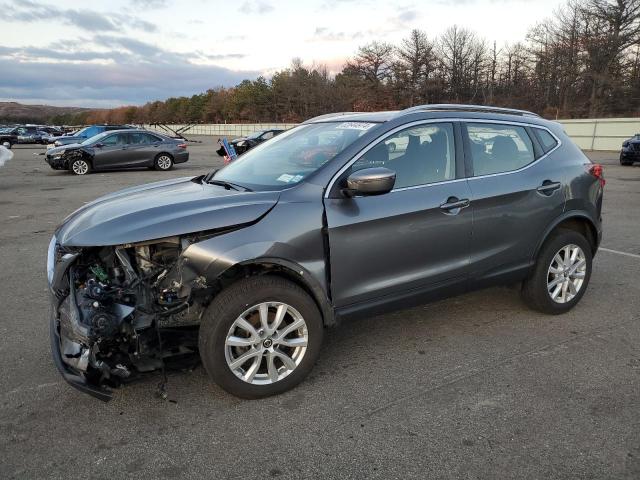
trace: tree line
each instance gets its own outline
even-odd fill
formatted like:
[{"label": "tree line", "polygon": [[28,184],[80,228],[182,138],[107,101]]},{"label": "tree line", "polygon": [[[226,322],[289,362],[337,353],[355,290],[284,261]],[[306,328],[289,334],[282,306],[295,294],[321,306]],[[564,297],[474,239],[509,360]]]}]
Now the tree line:
[{"label": "tree line", "polygon": [[548,19],[532,27],[521,41],[501,46],[481,38],[471,30],[454,25],[435,39],[422,30],[414,30],[398,45],[375,41],[360,47],[337,74],[331,76],[324,66],[305,66],[300,59],[294,59],[290,67],[276,73],[269,79],[246,80],[231,88],[214,88],[196,95],[151,102],[144,105],[92,111],[58,118],[59,123],[154,123],[297,122],[321,114],[340,111],[366,111],[400,109],[418,104],[435,103],[462,103],[495,105],[531,110],[550,118],[640,116],[640,0],[570,0]]}]

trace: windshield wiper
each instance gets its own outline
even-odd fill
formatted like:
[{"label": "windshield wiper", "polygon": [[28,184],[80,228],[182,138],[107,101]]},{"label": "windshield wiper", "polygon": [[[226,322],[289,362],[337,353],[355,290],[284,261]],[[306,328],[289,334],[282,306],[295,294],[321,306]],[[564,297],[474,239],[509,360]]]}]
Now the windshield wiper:
[{"label": "windshield wiper", "polygon": [[206,183],[221,186],[229,190],[231,189],[239,191],[245,191],[249,192],[253,190],[243,186],[222,180],[210,179]]}]

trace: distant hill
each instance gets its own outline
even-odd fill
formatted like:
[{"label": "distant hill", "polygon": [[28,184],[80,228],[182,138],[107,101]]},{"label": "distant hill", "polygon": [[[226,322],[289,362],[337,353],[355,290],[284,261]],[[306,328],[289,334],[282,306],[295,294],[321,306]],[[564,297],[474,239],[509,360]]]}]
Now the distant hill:
[{"label": "distant hill", "polygon": [[79,113],[92,111],[91,109],[76,107],[60,107],[45,105],[27,105],[14,102],[0,102],[0,123],[36,123],[40,124],[53,123],[63,123],[65,116],[71,116]]}]

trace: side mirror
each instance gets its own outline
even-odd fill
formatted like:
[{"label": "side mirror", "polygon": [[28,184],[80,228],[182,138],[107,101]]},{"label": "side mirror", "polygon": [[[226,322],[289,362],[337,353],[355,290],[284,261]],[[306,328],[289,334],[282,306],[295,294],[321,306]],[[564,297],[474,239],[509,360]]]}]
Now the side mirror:
[{"label": "side mirror", "polygon": [[104,146],[104,144],[99,142],[93,145],[95,146],[93,147],[98,148],[103,148]]},{"label": "side mirror", "polygon": [[347,179],[347,188],[342,190],[343,194],[348,197],[352,197],[358,195],[378,195],[387,193],[392,190],[395,184],[396,177],[396,173],[389,169],[382,167],[376,167],[359,170],[351,174]]}]

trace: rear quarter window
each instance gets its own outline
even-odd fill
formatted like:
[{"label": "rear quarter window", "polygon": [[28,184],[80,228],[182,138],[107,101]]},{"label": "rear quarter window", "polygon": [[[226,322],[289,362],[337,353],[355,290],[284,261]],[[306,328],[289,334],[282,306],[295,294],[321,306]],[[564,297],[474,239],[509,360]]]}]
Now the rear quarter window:
[{"label": "rear quarter window", "polygon": [[539,141],[543,149],[544,153],[547,153],[554,149],[558,144],[557,139],[546,130],[539,128],[534,128],[533,130]]}]

